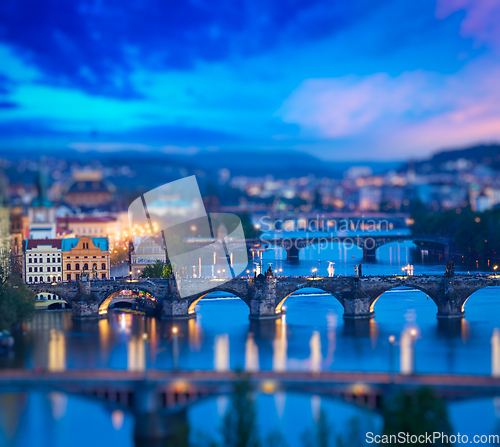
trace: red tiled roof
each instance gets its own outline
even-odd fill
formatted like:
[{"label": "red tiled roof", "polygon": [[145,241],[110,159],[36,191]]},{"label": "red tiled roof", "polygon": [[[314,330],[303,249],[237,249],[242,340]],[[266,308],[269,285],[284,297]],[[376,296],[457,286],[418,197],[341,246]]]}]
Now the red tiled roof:
[{"label": "red tiled roof", "polygon": [[50,245],[54,248],[56,248],[60,249],[62,245],[61,239],[27,239],[26,249],[30,249],[38,247],[40,245]]}]

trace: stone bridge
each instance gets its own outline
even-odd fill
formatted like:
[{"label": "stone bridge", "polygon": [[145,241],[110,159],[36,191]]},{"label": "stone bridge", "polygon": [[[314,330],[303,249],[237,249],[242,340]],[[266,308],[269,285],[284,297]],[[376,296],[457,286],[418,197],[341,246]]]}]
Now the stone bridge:
[{"label": "stone bridge", "polygon": [[345,244],[346,247],[359,246],[363,251],[363,256],[365,259],[374,258],[376,254],[376,250],[383,245],[396,242],[411,241],[422,244],[441,246],[445,254],[445,258],[449,258],[449,253],[453,243],[451,237],[444,235],[381,235],[375,233],[371,235],[347,236],[326,236],[312,237],[306,236],[302,237],[280,238],[271,238],[267,239],[263,237],[261,239],[247,240],[247,244],[250,251],[254,250],[258,251],[273,246],[284,248],[287,254],[287,259],[298,259],[300,250],[311,245],[318,245],[324,249],[332,246],[332,244]]},{"label": "stone bridge", "polygon": [[[437,304],[437,318],[459,318],[464,316],[464,305],[468,298],[476,291],[485,287],[500,286],[500,278],[492,275],[459,276],[449,277],[442,275],[410,276],[331,277],[323,278],[301,277],[265,277],[261,275],[256,278],[238,277],[226,282],[213,278],[183,279],[178,282],[172,279],[130,280],[99,280],[52,284],[28,284],[35,293],[48,292],[59,296],[70,304],[75,318],[95,317],[106,314],[108,306],[113,298],[122,290],[129,290],[146,292],[158,301],[162,317],[178,319],[194,317],[196,303],[209,293],[219,291],[228,292],[242,299],[249,308],[249,318],[254,319],[266,319],[280,317],[284,311],[282,306],[290,295],[303,288],[316,288],[332,294],[344,307],[344,319],[368,319],[374,317],[374,306],[378,298],[386,291],[400,287],[408,287],[422,291]],[[206,290],[202,293],[198,292],[200,288]]]}]

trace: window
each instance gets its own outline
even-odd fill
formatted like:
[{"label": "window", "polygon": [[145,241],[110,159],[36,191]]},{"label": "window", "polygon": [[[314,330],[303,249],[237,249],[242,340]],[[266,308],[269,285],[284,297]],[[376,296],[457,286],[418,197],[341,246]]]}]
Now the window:
[{"label": "window", "polygon": [[81,264],[77,263],[75,265],[75,270],[80,270],[80,265]]},{"label": "window", "polygon": [[36,267],[34,267],[34,272],[38,272],[38,268]]},{"label": "window", "polygon": [[30,275],[29,280],[30,283],[31,281],[32,283],[33,279]]},{"label": "window", "polygon": [[97,263],[93,263],[93,271],[94,269],[97,270]]},{"label": "window", "polygon": [[106,270],[106,264],[104,263],[101,264],[101,269],[104,270]]},{"label": "window", "polygon": [[88,270],[88,263],[85,263],[83,267],[83,270]]},{"label": "window", "polygon": [[70,281],[71,279],[71,274],[67,274],[67,280]]},{"label": "window", "polygon": [[102,273],[102,279],[106,279],[106,273]]},{"label": "window", "polygon": [[55,263],[56,261],[56,259],[54,258],[52,258],[52,263]]},{"label": "window", "polygon": [[67,270],[71,270],[71,264],[69,263],[67,263]]},{"label": "window", "polygon": [[80,275],[79,274],[75,274],[75,279],[78,281],[80,279]]},{"label": "window", "polygon": [[56,267],[52,267],[52,272],[56,272]]},{"label": "window", "polygon": [[37,258],[34,258],[34,263],[37,263]]},{"label": "window", "polygon": [[32,267],[29,267],[29,272],[32,272]]},{"label": "window", "polygon": [[61,268],[60,265],[57,269],[58,272],[61,272]]},{"label": "window", "polygon": [[43,267],[40,267],[40,270],[38,271],[43,272]]},{"label": "window", "polygon": [[47,261],[45,262],[50,263],[50,258],[47,258]]},{"label": "window", "polygon": [[37,277],[34,277],[34,281],[35,283],[39,281],[38,280]]},{"label": "window", "polygon": [[32,263],[32,258],[29,258],[29,263]]},{"label": "window", "polygon": [[61,276],[58,276],[57,281],[61,281]]}]

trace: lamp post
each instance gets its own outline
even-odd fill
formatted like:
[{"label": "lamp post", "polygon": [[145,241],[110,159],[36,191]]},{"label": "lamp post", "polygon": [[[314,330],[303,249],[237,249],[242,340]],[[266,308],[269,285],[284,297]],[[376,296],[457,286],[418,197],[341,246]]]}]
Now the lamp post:
[{"label": "lamp post", "polygon": [[317,278],[316,277],[317,268],[313,268],[312,270],[313,276],[313,278]]},{"label": "lamp post", "polygon": [[497,277],[497,273],[498,265],[495,265],[493,268],[493,269],[495,273],[495,278]]}]

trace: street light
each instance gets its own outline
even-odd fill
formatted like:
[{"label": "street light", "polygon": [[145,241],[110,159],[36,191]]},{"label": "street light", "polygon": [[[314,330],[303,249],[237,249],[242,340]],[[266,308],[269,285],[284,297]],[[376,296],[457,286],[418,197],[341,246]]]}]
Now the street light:
[{"label": "street light", "polygon": [[497,275],[496,270],[498,269],[498,265],[495,265],[493,268],[495,272],[495,278]]},{"label": "street light", "polygon": [[312,271],[314,279],[316,276],[317,268],[313,268]]}]

